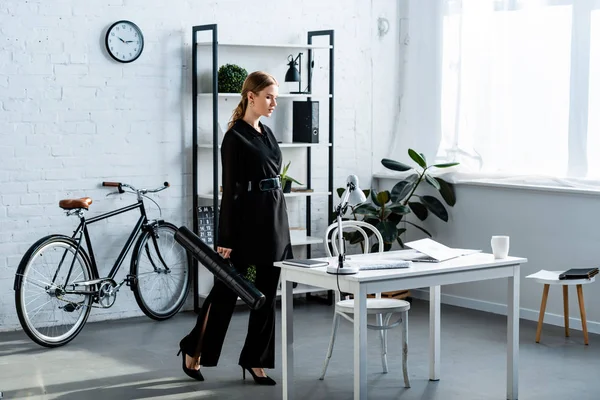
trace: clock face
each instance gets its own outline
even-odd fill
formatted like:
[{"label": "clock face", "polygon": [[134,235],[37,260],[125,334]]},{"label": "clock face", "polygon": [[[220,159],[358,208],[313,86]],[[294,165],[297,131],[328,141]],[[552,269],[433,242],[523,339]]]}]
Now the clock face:
[{"label": "clock face", "polygon": [[132,22],[123,20],[114,23],[107,31],[105,43],[107,50],[111,57],[117,61],[124,63],[128,63],[134,61],[141,55],[144,45],[144,41],[142,33],[138,26]]}]

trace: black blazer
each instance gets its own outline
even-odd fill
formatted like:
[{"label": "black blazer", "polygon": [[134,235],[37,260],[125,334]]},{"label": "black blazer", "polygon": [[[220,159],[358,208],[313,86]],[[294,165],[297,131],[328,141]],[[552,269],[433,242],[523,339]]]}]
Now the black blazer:
[{"label": "black blazer", "polygon": [[277,177],[281,171],[282,161],[281,151],[270,128],[259,122],[262,133],[257,132],[251,125],[239,119],[224,136],[221,150],[222,166],[222,183],[223,189],[220,212],[218,242],[218,246],[231,248],[237,259],[241,259],[250,264],[268,264],[293,257],[290,240],[286,201],[281,188],[264,192],[254,189],[248,192],[248,182],[252,182],[253,186],[262,179]]}]

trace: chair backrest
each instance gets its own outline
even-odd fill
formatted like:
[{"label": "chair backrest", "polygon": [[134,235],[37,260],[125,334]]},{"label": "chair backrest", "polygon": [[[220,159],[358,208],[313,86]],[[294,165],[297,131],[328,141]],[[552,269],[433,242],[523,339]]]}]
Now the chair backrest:
[{"label": "chair backrest", "polygon": [[[342,223],[342,231],[357,231],[361,233],[364,239],[364,253],[369,253],[371,246],[370,247],[369,237],[366,231],[370,231],[377,239],[378,245],[378,252],[381,253],[384,251],[384,244],[382,236],[378,229],[373,225],[363,221],[349,220],[344,220]],[[332,256],[330,248],[331,247],[333,251],[333,255],[336,256],[339,254],[338,243],[338,235],[339,235],[337,222],[333,222],[326,230],[324,237],[324,245],[325,251],[328,257]],[[336,304],[341,298],[341,293],[336,290],[335,293],[335,298]],[[375,293],[376,298],[381,298],[381,293]]]},{"label": "chair backrest", "polygon": [[[376,237],[378,245],[378,252],[384,252],[384,244],[382,236],[378,229],[373,225],[363,221],[349,220],[344,220],[342,223],[342,231],[357,231],[361,233],[364,239],[364,253],[369,253],[371,247],[369,240],[369,233],[372,233]],[[324,243],[325,251],[328,257],[339,255],[338,243],[339,235],[337,222],[333,222],[326,230],[324,237]]]}]

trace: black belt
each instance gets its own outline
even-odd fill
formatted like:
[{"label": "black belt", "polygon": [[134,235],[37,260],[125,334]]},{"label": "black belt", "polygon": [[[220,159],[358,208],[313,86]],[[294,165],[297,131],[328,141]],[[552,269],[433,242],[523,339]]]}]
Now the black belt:
[{"label": "black belt", "polygon": [[263,179],[258,181],[248,181],[247,191],[268,191],[277,189],[281,188],[281,181],[279,175],[278,177],[272,178]]}]

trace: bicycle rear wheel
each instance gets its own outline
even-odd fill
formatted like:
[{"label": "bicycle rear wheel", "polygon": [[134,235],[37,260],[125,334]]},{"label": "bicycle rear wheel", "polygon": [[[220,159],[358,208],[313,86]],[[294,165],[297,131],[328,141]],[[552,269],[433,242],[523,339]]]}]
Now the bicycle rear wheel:
[{"label": "bicycle rear wheel", "polygon": [[190,278],[187,252],[173,239],[177,229],[173,224],[159,221],[157,225],[146,231],[140,236],[133,253],[130,273],[135,277],[131,285],[137,302],[141,310],[149,317],[156,320],[165,320],[176,314],[184,304],[189,288]]},{"label": "bicycle rear wheel", "polygon": [[76,242],[71,238],[60,235],[51,235],[41,239],[31,246],[23,257],[19,265],[15,281],[15,299],[18,317],[25,332],[34,342],[46,347],[56,347],[64,345],[76,337],[83,327],[89,315],[92,297],[88,294],[71,294],[65,293],[65,286],[74,282],[87,280],[91,279],[91,270],[88,258],[81,248],[78,252]]}]

